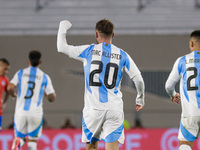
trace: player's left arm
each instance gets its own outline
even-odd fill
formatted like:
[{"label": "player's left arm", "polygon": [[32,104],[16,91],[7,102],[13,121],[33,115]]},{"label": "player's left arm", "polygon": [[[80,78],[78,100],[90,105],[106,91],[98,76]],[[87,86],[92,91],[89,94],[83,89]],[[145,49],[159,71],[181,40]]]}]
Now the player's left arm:
[{"label": "player's left arm", "polygon": [[47,81],[48,79],[47,87],[46,87],[44,95],[46,96],[49,101],[50,102],[54,102],[56,98],[56,94],[52,84],[52,82],[49,76],[47,74]]},{"label": "player's left arm", "polygon": [[54,102],[56,98],[56,94],[54,93],[49,94],[47,96],[47,100],[48,98],[49,102]]},{"label": "player's left arm", "polygon": [[145,103],[145,99],[144,101],[145,95],[145,86],[141,73],[136,65],[130,56],[127,53],[127,58],[125,64],[125,70],[134,83],[137,91],[136,104],[136,109],[137,111],[141,110],[144,107]]},{"label": "player's left arm", "polygon": [[144,99],[145,95],[145,87],[143,79],[141,75],[142,74],[137,74],[139,75],[134,76],[132,79],[135,85],[137,91],[136,104],[136,110],[139,111],[144,107],[145,103]]}]

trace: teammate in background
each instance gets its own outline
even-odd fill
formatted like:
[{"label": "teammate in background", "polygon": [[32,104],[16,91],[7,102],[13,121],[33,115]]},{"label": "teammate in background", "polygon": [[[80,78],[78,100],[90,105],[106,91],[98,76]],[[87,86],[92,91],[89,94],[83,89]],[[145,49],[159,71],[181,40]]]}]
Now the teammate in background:
[{"label": "teammate in background", "polygon": [[60,22],[57,38],[57,45],[58,51],[67,55],[72,58],[82,61],[84,66],[85,82],[85,88],[84,105],[82,123],[82,142],[86,142],[86,149],[91,150],[98,149],[98,141],[102,140],[105,141],[105,150],[117,150],[119,147],[119,143],[124,143],[124,118],[123,107],[122,94],[120,90],[120,85],[124,69],[135,83],[138,94],[136,100],[136,110],[138,111],[142,109],[144,105],[144,84],[143,79],[139,70],[131,58],[126,52],[112,44],[112,39],[114,35],[113,31],[114,27],[113,23],[109,20],[103,19],[96,23],[96,39],[98,44],[84,45],[80,46],[76,46],[68,45],[66,41],[66,34],[67,30],[71,27],[71,23],[66,20]]},{"label": "teammate in background", "polygon": [[[9,64],[8,60],[4,59],[6,58],[1,58],[0,61],[0,132],[2,129],[2,120],[3,110],[5,109],[7,100],[8,100],[9,95],[7,91],[7,87],[9,83],[9,80],[6,75],[7,74],[10,67]],[[2,98],[3,94],[4,90],[5,92],[5,94],[4,98]]]},{"label": "teammate in background", "polygon": [[[40,135],[42,131],[43,109],[43,96],[46,95],[49,101],[52,102],[54,101],[56,97],[55,93],[50,77],[41,70],[39,69],[41,62],[41,52],[34,50],[29,53],[29,59],[28,61],[29,67],[24,69],[20,70],[16,73],[8,86],[8,91],[12,96],[17,98],[16,103],[14,119],[14,124],[15,138],[12,146],[12,150],[17,150],[25,144],[26,140],[26,136],[28,136],[28,150],[37,150],[37,140]],[[17,85],[18,87],[18,96],[15,95],[14,90]]]},{"label": "teammate in background", "polygon": [[[191,52],[192,53],[190,53],[178,58],[175,63],[171,72],[166,82],[165,88],[171,99],[175,104],[179,104],[181,101],[182,111],[179,132],[178,136],[179,142],[179,150],[191,150],[194,142],[197,137],[198,137],[200,130],[200,89],[199,91],[200,85],[200,30],[196,30],[191,33],[190,38],[189,45]],[[175,86],[176,84],[180,79],[180,96],[175,90]]]}]

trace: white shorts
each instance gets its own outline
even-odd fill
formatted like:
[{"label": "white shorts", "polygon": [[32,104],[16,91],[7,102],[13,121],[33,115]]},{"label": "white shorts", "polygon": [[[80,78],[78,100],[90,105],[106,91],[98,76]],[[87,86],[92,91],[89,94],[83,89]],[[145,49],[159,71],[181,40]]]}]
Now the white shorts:
[{"label": "white shorts", "polygon": [[25,138],[27,136],[30,138],[28,139],[37,140],[38,137],[41,136],[42,130],[43,117],[41,116],[36,116],[38,117],[32,116],[21,116],[21,115],[19,116],[15,115],[14,124],[15,135],[16,137]]},{"label": "white shorts", "polygon": [[191,141],[191,142],[195,140],[197,137],[198,139],[200,128],[200,116],[192,116],[190,117],[182,117],[181,119],[179,131],[178,138],[181,141]]},{"label": "white shorts", "polygon": [[124,143],[124,115],[122,112],[105,110],[90,110],[86,111],[83,111],[82,130],[82,142],[88,142],[92,143],[92,141],[98,141],[102,140],[107,143],[118,141],[122,144]]}]

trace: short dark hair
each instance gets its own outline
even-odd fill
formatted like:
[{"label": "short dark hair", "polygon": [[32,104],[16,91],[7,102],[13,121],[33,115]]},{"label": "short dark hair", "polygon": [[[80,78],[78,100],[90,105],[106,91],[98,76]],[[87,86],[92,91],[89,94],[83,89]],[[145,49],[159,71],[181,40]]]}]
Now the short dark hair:
[{"label": "short dark hair", "polygon": [[40,52],[36,50],[33,50],[29,52],[29,59],[31,63],[32,66],[35,67],[39,65],[41,57],[41,53]]},{"label": "short dark hair", "polygon": [[191,33],[190,37],[193,38],[191,37],[200,38],[200,28],[199,30],[195,30]]},{"label": "short dark hair", "polygon": [[103,19],[99,21],[96,23],[96,30],[100,32],[101,33],[102,33],[106,36],[111,36],[113,34],[114,26],[114,24],[109,20]]},{"label": "short dark hair", "polygon": [[0,58],[0,62],[2,62],[8,65],[10,65],[9,61],[8,60],[4,58]]},{"label": "short dark hair", "polygon": [[194,42],[200,47],[200,30],[195,30],[191,33],[190,38],[194,38]]}]

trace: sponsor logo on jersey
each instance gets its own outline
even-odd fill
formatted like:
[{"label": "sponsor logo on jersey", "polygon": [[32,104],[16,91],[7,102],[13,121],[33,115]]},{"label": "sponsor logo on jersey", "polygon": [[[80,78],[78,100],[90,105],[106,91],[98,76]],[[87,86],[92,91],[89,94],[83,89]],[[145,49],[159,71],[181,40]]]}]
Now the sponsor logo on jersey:
[{"label": "sponsor logo on jersey", "polygon": [[1,82],[2,87],[3,86],[5,86],[5,84],[6,84],[4,80]]}]

